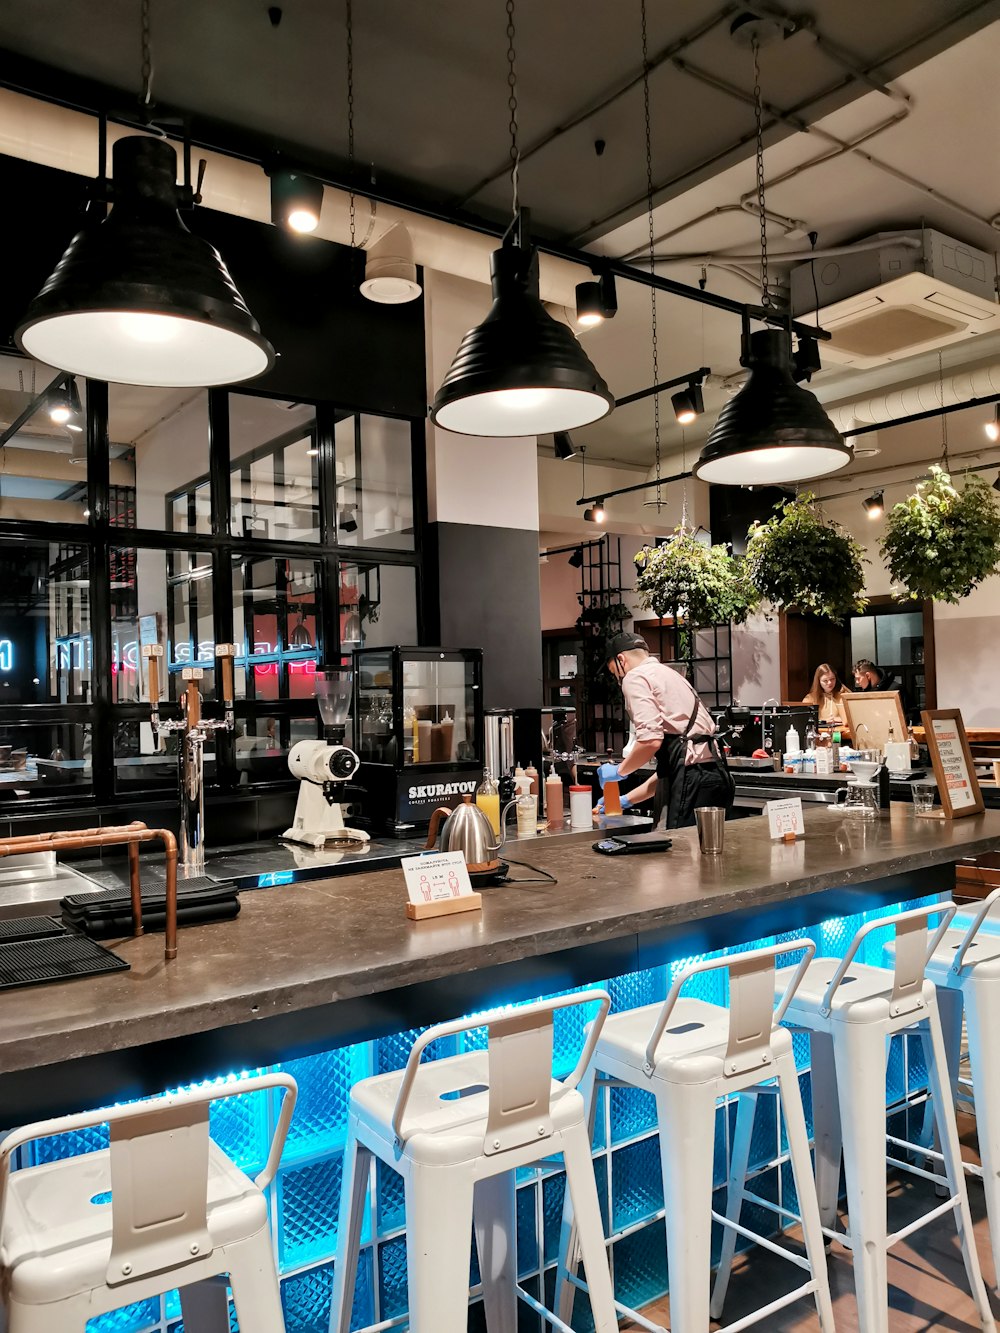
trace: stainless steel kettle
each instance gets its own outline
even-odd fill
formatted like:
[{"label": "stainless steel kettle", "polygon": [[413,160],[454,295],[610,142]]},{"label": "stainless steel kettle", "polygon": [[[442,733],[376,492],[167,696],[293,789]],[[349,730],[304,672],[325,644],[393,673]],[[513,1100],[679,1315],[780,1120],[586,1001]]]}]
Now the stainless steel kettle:
[{"label": "stainless steel kettle", "polygon": [[506,836],[506,816],[509,810],[516,805],[516,801],[508,802],[501,811],[501,832],[499,840],[495,839],[489,819],[472,801],[472,797],[466,793],[462,802],[453,811],[446,807],[438,807],[431,816],[425,850],[434,850],[439,828],[441,827],[439,851],[463,851],[470,872],[495,870],[499,865],[497,854],[504,845]]}]

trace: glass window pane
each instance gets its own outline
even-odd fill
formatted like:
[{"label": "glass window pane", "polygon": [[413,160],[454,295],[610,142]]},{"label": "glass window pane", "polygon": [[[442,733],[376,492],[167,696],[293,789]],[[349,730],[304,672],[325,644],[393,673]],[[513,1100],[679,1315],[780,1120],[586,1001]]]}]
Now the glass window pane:
[{"label": "glass window pane", "polygon": [[0,421],[6,429],[35,403],[34,410],[4,446],[2,475],[0,479],[0,519],[84,524],[89,516],[86,512],[86,384],[83,379],[71,380],[68,386],[34,402],[57,375],[51,367],[21,357],[0,357]]},{"label": "glass window pane", "polygon": [[232,508],[232,529],[235,536],[304,541],[319,541],[318,461],[314,406],[241,394],[229,395]]},{"label": "glass window pane", "polygon": [[[180,737],[179,733],[162,733],[154,739],[149,722],[127,721],[116,723],[114,737],[115,790],[121,794],[143,790],[177,790],[178,778]],[[209,732],[204,745],[204,773],[206,788],[217,785],[216,762],[216,746],[214,734]],[[211,680],[210,673],[206,673],[202,686]]]},{"label": "glass window pane", "polygon": [[316,738],[317,732],[317,716],[314,709],[309,715],[299,718],[264,716],[238,719],[236,725],[235,753],[240,786],[246,786],[290,780],[286,757],[292,746],[300,740]]},{"label": "glass window pane", "polygon": [[236,698],[275,700],[291,698],[312,699],[314,692],[313,678],[319,656],[317,602],[320,579],[319,566],[316,561],[244,554],[233,567],[234,639],[237,648],[236,667]]},{"label": "glass window pane", "polygon": [[111,478],[111,522],[115,525],[184,533],[210,533],[211,519],[208,486],[209,460],[208,393],[202,389],[154,388],[109,384],[108,428]]},{"label": "glass window pane", "polygon": [[342,564],[340,568],[340,631],[342,651],[345,655],[360,647],[411,645],[417,643],[416,588],[416,572],[413,567],[360,562]]},{"label": "glass window pane", "polygon": [[349,546],[364,545],[411,551],[414,546],[411,447],[411,424],[407,421],[363,415],[346,417],[335,427],[338,526],[337,543]]},{"label": "glass window pane", "polygon": [[91,747],[91,729],[89,724],[68,722],[34,723],[5,719],[0,722],[0,803],[7,799],[18,800],[26,789],[31,796],[80,796],[92,788]]},{"label": "glass window pane", "polygon": [[475,759],[474,707],[475,703],[474,670],[472,663],[434,659],[429,661],[403,660],[403,714],[404,752],[407,763],[422,764]]},{"label": "glass window pane", "polygon": [[148,699],[148,676],[139,645],[158,643],[165,648],[165,674],[161,666],[160,696],[176,703],[182,690],[181,673],[184,666],[200,664],[206,671],[200,687],[205,698],[215,698],[215,648],[212,600],[212,563],[210,553],[112,548],[111,561],[123,574],[111,584],[113,700],[118,703]]},{"label": "glass window pane", "polygon": [[0,704],[44,703],[89,703],[92,697],[92,650],[90,608],[90,575],[87,551],[83,546],[53,543],[5,541],[0,544]]}]

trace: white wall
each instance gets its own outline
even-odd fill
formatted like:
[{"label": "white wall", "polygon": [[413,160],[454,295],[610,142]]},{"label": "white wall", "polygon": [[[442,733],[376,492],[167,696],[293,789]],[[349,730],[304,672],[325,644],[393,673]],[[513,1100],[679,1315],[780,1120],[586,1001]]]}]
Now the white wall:
[{"label": "white wall", "polygon": [[[427,422],[428,515],[431,522],[454,523],[537,531],[539,522],[535,437],[502,439],[461,436],[438,428]],[[483,319],[489,308],[489,291],[481,284],[425,269],[424,299],[427,348],[428,401],[432,401],[464,334]]]},{"label": "white wall", "polygon": [[734,626],[731,633],[732,667],[732,701],[753,706],[770,699],[781,699],[778,619],[767,619],[762,616],[753,616],[742,626]]}]

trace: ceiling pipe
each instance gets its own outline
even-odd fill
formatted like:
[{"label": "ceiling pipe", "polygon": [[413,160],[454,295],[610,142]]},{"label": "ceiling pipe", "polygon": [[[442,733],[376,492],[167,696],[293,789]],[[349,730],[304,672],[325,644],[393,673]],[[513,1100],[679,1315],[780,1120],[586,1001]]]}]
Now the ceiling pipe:
[{"label": "ceiling pipe", "polygon": [[948,408],[1000,395],[1000,362],[947,374],[941,380],[935,379],[886,390],[863,399],[825,407],[838,430],[848,435],[853,433],[852,427],[880,425],[922,414],[932,415],[943,407]]}]

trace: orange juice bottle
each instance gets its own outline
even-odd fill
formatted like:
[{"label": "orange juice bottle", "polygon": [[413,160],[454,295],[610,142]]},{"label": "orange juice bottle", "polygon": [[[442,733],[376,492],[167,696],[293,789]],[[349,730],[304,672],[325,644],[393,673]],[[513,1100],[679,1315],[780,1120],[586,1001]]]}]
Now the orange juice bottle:
[{"label": "orange juice bottle", "polygon": [[475,800],[477,806],[489,819],[494,836],[499,838],[500,832],[500,803],[499,790],[496,784],[492,779],[490,772],[487,768],[484,772],[484,779],[481,785],[477,788]]}]

